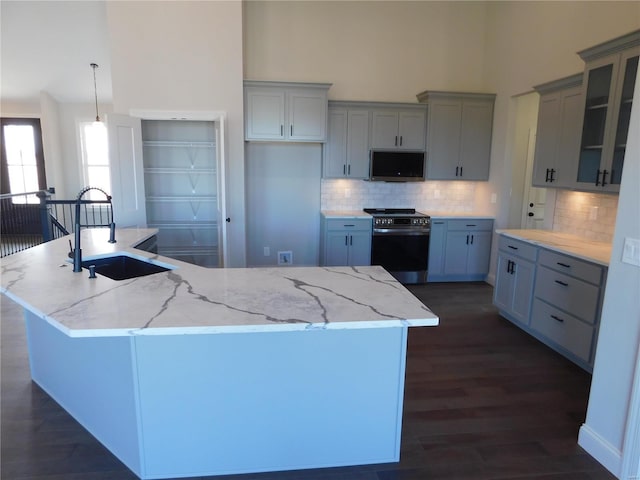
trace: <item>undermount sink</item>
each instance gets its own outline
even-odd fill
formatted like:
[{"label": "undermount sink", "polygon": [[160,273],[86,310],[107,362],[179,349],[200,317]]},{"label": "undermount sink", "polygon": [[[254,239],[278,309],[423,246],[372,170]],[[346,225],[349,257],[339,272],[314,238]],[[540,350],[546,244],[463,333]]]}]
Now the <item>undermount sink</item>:
[{"label": "undermount sink", "polygon": [[119,253],[113,256],[82,260],[82,267],[88,270],[90,266],[95,266],[95,272],[100,275],[116,280],[123,280],[145,276],[170,270],[174,268],[170,265],[154,262],[148,259],[142,259],[128,255],[124,253]]}]

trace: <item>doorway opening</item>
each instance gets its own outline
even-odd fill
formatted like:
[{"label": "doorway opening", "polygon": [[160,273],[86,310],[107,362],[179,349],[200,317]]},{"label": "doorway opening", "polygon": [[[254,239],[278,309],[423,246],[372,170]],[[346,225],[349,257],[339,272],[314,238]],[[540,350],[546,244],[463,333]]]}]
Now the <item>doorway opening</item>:
[{"label": "doorway opening", "polygon": [[142,120],[143,161],[147,225],[158,229],[157,246],[158,254],[206,267],[223,267],[220,186],[223,178],[219,175],[220,153],[219,144],[220,134],[219,123],[211,121],[168,120]]}]

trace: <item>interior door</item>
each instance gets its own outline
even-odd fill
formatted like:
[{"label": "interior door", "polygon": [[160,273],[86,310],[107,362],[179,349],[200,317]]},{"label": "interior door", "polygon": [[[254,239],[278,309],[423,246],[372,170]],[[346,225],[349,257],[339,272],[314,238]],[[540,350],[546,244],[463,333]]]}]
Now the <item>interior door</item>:
[{"label": "interior door", "polygon": [[527,163],[525,179],[524,199],[523,206],[521,226],[525,229],[542,229],[544,221],[547,189],[535,187],[531,186],[534,160],[536,134],[535,130],[530,128],[527,151]]},{"label": "interior door", "polygon": [[109,154],[109,161],[111,172],[111,187],[114,221],[118,227],[146,227],[146,214],[142,154],[141,119],[114,113],[107,116],[106,121],[108,134]]}]

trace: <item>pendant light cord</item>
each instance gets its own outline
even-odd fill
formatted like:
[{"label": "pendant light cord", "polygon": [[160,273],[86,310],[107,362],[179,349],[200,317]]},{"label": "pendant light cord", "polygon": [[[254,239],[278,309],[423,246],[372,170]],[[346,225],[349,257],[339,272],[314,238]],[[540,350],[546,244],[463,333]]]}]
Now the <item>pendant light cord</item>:
[{"label": "pendant light cord", "polygon": [[90,65],[93,69],[94,87],[95,100],[96,116],[96,122],[100,122],[100,118],[98,112],[97,90],[96,81],[96,69],[99,66],[95,63],[91,63]]}]

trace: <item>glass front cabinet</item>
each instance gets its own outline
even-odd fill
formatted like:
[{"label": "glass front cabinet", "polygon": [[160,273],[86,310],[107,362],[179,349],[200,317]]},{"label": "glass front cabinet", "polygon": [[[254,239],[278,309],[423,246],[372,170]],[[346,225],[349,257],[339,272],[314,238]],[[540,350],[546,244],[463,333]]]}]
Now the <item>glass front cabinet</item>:
[{"label": "glass front cabinet", "polygon": [[583,88],[584,112],[576,184],[577,189],[610,192],[617,192],[621,181],[635,81],[640,53],[640,30],[611,41],[591,48],[578,53],[586,63]]}]

